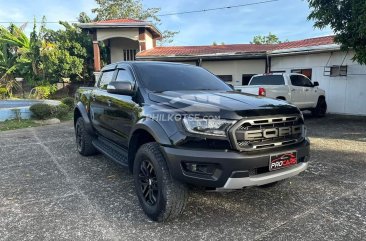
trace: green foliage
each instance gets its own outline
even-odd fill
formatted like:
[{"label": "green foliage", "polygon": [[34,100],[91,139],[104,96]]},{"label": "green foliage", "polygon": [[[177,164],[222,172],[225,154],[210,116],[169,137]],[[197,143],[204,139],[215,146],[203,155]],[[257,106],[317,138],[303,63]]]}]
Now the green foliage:
[{"label": "green foliage", "polygon": [[43,103],[36,103],[38,104],[33,104],[30,108],[32,115],[35,119],[42,119],[40,120],[48,119],[54,117],[56,117],[64,120],[69,118],[70,108],[68,105],[62,103],[58,105],[51,105]]},{"label": "green foliage", "polygon": [[156,16],[160,9],[161,8],[150,8],[144,9],[143,5],[141,0],[96,0],[96,3],[100,6],[91,10],[97,15],[96,20],[102,20],[120,18],[130,18],[143,20],[150,19],[160,23],[160,19]]},{"label": "green foliage", "polygon": [[35,90],[33,94],[32,95],[33,98],[40,99],[47,99],[51,96],[50,95],[57,91],[57,87],[54,83],[54,85],[46,85],[38,86],[34,88]]},{"label": "green foliage", "polygon": [[73,110],[75,105],[74,100],[75,99],[71,97],[67,97],[63,99],[62,98],[61,102],[69,107],[69,110]]},{"label": "green foliage", "polygon": [[36,123],[32,120],[25,120],[21,119],[23,120],[7,120],[3,122],[0,122],[0,131],[4,131],[18,129],[32,127],[38,126],[41,124]]},{"label": "green foliage", "polygon": [[41,103],[36,103],[38,104],[33,104],[30,108],[30,110],[34,118],[39,119],[47,119],[52,117],[54,112],[53,107],[47,104]]},{"label": "green foliage", "polygon": [[336,35],[334,40],[338,43],[340,43],[343,50],[347,50],[351,48],[356,52],[353,59],[362,64],[366,64],[366,0],[335,0],[331,1],[317,0],[307,0],[312,11],[308,17],[309,20],[315,20],[314,26],[321,29],[329,26]]},{"label": "green foliage", "polygon": [[43,51],[42,55],[44,60],[43,65],[45,70],[44,71],[45,77],[51,82],[60,81],[64,76],[64,78],[68,77],[72,75],[80,75],[83,70],[83,59],[70,55],[69,51],[62,49],[57,48],[59,47],[54,47],[54,48]]},{"label": "green foliage", "polygon": [[60,119],[65,118],[65,116],[67,116],[70,111],[69,105],[68,107],[66,104],[61,103],[61,104],[56,106],[52,106],[52,116],[56,117]]},{"label": "green foliage", "polygon": [[44,47],[43,55],[46,60],[45,63],[45,69],[49,70],[46,73],[49,79],[58,79],[65,77],[69,77],[73,81],[78,81],[84,79],[93,79],[93,53],[92,40],[90,36],[75,25],[71,25],[66,22],[59,22],[66,29],[54,30],[46,30],[44,38],[45,42],[49,44]]},{"label": "green foliage", "polygon": [[4,87],[0,87],[0,99],[5,99],[8,93],[7,89]]},{"label": "green foliage", "polygon": [[30,47],[30,41],[23,32],[22,28],[16,26],[12,24],[8,29],[0,26],[0,80],[1,84],[5,86],[10,96],[12,95],[12,90],[18,86],[14,78],[21,74],[21,70],[25,69],[29,69],[31,65],[31,60],[25,56],[29,53]]},{"label": "green foliage", "polygon": [[[153,22],[157,25],[159,25],[161,21],[158,15],[161,9],[159,8],[147,8],[145,9],[141,0],[95,0],[99,6],[91,11],[97,15],[95,21],[111,19],[124,18],[129,18],[143,20],[148,20]],[[175,35],[180,32],[165,30],[162,34],[163,36],[159,43],[160,46],[168,43],[172,43]],[[84,12],[79,15],[79,20],[83,22],[90,22],[91,18],[87,17],[87,16]]]},{"label": "green foliage", "polygon": [[38,29],[35,23],[29,39],[25,34],[22,27],[18,27],[12,24],[8,29],[0,26],[0,84],[5,85],[10,96],[13,89],[19,87],[15,81],[15,77],[23,77],[31,86],[40,85],[40,82],[54,83],[59,81],[64,77],[69,78],[73,81],[82,79],[84,77],[92,79],[92,42],[89,35],[83,32],[77,27],[64,22],[60,22],[66,29],[57,31],[46,29],[44,24],[45,18],[43,22]]},{"label": "green foliage", "polygon": [[162,37],[159,41],[158,39],[158,45],[160,46],[164,46],[164,45],[172,43],[174,41],[174,37],[178,34],[179,34],[179,31],[174,31],[166,30],[162,32]]},{"label": "green foliage", "polygon": [[253,44],[276,44],[281,43],[281,42],[277,36],[274,34],[270,33],[266,36],[258,35],[253,37],[253,38],[252,42],[249,43]]}]

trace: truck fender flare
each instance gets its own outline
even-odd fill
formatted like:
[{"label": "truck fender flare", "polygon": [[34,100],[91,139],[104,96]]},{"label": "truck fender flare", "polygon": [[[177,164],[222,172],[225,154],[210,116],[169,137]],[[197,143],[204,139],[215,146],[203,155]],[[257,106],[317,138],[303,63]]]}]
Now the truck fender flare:
[{"label": "truck fender flare", "polygon": [[74,111],[74,126],[76,123],[76,118],[75,120],[76,112],[79,112],[84,121],[85,128],[88,133],[94,136],[95,135],[95,131],[94,131],[89,117],[88,112],[85,106],[82,102],[79,101],[76,105]]},{"label": "truck fender flare", "polygon": [[149,118],[143,118],[145,119],[140,119],[134,126],[130,133],[129,140],[129,144],[130,142],[132,137],[135,132],[139,130],[143,130],[149,133],[155,140],[157,142],[162,145],[170,145],[172,144],[166,132],[165,131],[158,122]]}]

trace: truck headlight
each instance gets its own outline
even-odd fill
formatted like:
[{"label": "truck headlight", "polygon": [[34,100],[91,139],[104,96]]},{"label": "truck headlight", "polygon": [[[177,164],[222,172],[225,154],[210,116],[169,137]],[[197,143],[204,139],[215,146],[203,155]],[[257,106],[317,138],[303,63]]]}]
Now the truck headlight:
[{"label": "truck headlight", "polygon": [[183,121],[184,126],[188,132],[193,133],[204,135],[217,136],[227,136],[227,131],[236,121],[221,119],[214,119],[194,118],[184,118]]}]

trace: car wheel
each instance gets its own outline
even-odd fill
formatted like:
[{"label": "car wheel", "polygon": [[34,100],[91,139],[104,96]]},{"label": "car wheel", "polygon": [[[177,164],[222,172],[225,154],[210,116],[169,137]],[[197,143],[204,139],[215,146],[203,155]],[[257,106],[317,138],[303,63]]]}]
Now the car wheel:
[{"label": "car wheel", "polygon": [[317,106],[312,111],[312,115],[316,117],[321,117],[325,116],[327,110],[327,106],[326,102],[324,98],[319,98],[317,104]]},{"label": "car wheel", "polygon": [[76,143],[78,152],[82,155],[84,156],[88,156],[96,154],[98,152],[95,148],[92,143],[93,138],[86,130],[84,121],[82,117],[78,117],[75,127]]},{"label": "car wheel", "polygon": [[135,190],[142,208],[147,216],[154,221],[161,222],[167,221],[175,218],[180,215],[183,211],[188,198],[188,191],[185,185],[173,179],[170,175],[166,161],[160,150],[159,144],[153,142],[142,145],[137,152],[134,164],[133,174],[134,178]]}]

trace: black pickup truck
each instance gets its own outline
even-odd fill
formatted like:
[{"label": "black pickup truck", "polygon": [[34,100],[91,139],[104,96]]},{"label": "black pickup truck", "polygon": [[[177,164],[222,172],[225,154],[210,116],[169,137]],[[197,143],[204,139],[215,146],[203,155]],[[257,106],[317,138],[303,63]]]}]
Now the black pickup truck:
[{"label": "black pickup truck", "polygon": [[297,107],[290,105],[284,101],[271,99],[237,92],[210,72],[202,68],[190,65],[159,62],[144,62],[122,62],[109,65],[103,68],[95,88],[80,88],[76,94],[76,104],[74,116],[77,150],[84,156],[92,155],[101,152],[117,162],[129,168],[133,175],[135,190],[142,208],[149,218],[156,221],[165,221],[176,217],[183,211],[188,195],[187,186],[194,185],[217,191],[240,189],[244,187],[269,185],[298,174],[307,169],[309,157],[309,141],[306,135],[303,116]]}]

